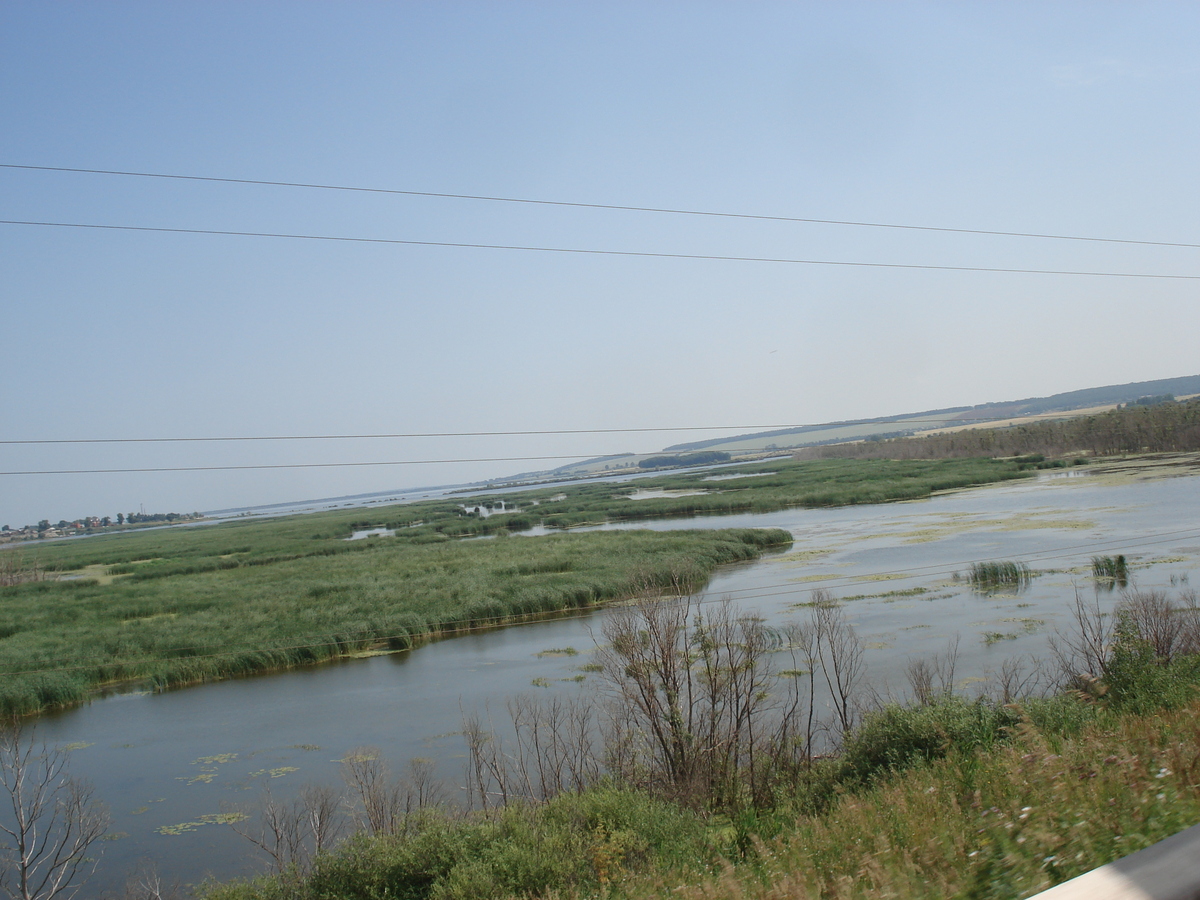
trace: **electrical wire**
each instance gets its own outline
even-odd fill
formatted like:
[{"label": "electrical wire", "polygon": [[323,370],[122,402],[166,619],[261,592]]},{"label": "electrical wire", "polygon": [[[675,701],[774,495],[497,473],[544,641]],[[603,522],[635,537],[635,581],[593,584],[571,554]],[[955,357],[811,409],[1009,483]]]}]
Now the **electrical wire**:
[{"label": "electrical wire", "polygon": [[741,425],[737,426],[701,426],[580,429],[461,432],[428,432],[322,435],[234,436],[200,437],[54,439],[0,440],[0,445],[45,444],[101,444],[134,443],[210,442],[327,440],[471,437],[576,435],[640,433],[667,433],[696,431],[789,429],[806,426],[780,425]]},{"label": "electrical wire", "polygon": [[[703,596],[695,602],[702,605],[723,602],[727,596],[739,600],[761,599],[824,589],[842,589],[863,585],[877,585],[882,581],[907,580],[915,578],[949,577],[972,563],[960,562],[949,564],[938,564],[843,576],[831,575],[827,579],[801,584],[793,582],[759,585],[739,591],[725,591],[715,597]],[[1117,547],[1127,550],[1160,545],[1200,537],[1200,530],[1184,529],[1145,535],[1155,540],[1118,540],[1037,551],[1027,556],[1040,562],[1069,559],[1079,554]],[[456,634],[488,630],[507,624],[521,624],[521,618],[564,620],[588,618],[606,607],[594,606],[586,609],[560,613],[554,611],[481,617],[475,618],[472,623],[445,623],[435,628]],[[213,653],[188,655],[185,659],[206,659],[248,654],[283,652],[294,650],[327,648],[332,644],[347,644],[369,640],[375,643],[410,637],[409,633],[375,636],[363,631],[361,638],[344,636],[315,643],[289,645],[265,648],[249,647]],[[1,672],[7,676],[86,670],[107,664],[102,661],[98,663]],[[126,667],[165,661],[162,656],[126,660],[115,660],[106,665]],[[187,653],[200,647],[186,646],[161,651],[172,654]],[[972,562],[996,562],[999,558]],[[69,657],[56,657],[49,661],[65,660]]]},{"label": "electrical wire", "polygon": [[504,203],[693,216],[794,223],[979,235],[1185,248],[1200,248],[1200,243],[1174,242],[1030,232],[1021,232],[831,219],[726,212],[673,208],[594,203],[496,196],[295,182],[83,168],[25,165],[3,163],[0,168],[69,173],[95,174],[160,179],[342,191]]},{"label": "electrical wire", "polygon": [[596,458],[595,454],[588,455],[530,456],[448,459],[311,463],[157,467],[136,467],[122,468],[0,471],[1,476],[149,473],[161,472],[220,471],[331,468],[469,463],[481,463],[589,459]]},{"label": "electrical wire", "polygon": [[[855,420],[815,423],[760,425],[729,425],[541,430],[337,434],[242,436],[28,439],[0,439],[0,446],[29,445],[230,442],[329,440],[403,439],[463,437],[551,436],[609,434],[668,433],[706,431],[789,431],[803,429],[819,430],[866,426],[933,424],[943,427],[992,422],[999,423],[1012,419],[1031,420],[1070,418],[1078,414],[1078,409],[998,417],[947,418],[943,417],[930,418],[906,417],[895,421],[877,420]],[[746,439],[768,435],[746,434]],[[736,435],[726,440],[736,440],[743,435]]]},{"label": "electrical wire", "polygon": [[249,237],[369,244],[495,250],[620,257],[776,264],[883,269],[1093,277],[1197,281],[1200,275],[1142,272],[1118,272],[898,263],[706,254],[701,254],[462,242],[374,238],[277,232],[264,232],[87,223],[22,220],[0,220],[3,225],[198,235]]}]

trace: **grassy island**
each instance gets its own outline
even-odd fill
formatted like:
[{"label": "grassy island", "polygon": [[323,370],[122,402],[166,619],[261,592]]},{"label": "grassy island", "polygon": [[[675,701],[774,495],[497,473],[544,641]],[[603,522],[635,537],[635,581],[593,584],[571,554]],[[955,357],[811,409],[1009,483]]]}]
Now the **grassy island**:
[{"label": "grassy island", "polygon": [[[8,570],[29,575],[0,591],[0,712],[29,713],[79,702],[99,687],[134,681],[161,688],[328,660],[374,649],[401,650],[434,636],[628,598],[643,587],[676,578],[690,588],[700,587],[717,567],[790,543],[790,534],[776,530],[608,531],[516,536],[535,526],[557,529],[596,523],[919,499],[934,492],[1023,477],[1029,468],[1019,461],[973,460],[913,461],[781,461],[617,482],[597,482],[394,505],[101,536],[10,550]],[[383,528],[394,534],[347,541],[357,531]]]}]

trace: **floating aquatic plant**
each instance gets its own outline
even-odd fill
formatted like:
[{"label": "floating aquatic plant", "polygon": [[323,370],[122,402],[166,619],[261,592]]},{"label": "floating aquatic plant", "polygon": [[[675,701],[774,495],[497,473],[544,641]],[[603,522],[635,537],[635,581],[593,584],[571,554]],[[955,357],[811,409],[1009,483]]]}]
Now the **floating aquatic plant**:
[{"label": "floating aquatic plant", "polygon": [[579,654],[579,651],[573,647],[569,647],[548,649],[535,654],[540,658],[554,656],[574,657]]},{"label": "floating aquatic plant", "polygon": [[282,777],[293,772],[298,771],[298,767],[290,766],[284,766],[275,768],[259,770],[249,773],[250,777],[254,777],[267,776],[271,778],[275,778]]},{"label": "floating aquatic plant", "polygon": [[238,812],[201,815],[198,820],[162,826],[155,830],[160,834],[174,836],[190,832],[207,825],[234,824],[246,820],[248,815]]}]

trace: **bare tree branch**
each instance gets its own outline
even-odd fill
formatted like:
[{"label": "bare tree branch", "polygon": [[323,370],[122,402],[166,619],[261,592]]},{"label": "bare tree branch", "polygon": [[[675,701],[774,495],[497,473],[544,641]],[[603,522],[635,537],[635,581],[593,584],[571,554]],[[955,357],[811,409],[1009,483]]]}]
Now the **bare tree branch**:
[{"label": "bare tree branch", "polygon": [[68,775],[69,751],[36,742],[33,732],[26,733],[19,718],[12,718],[0,732],[0,788],[5,809],[0,816],[0,836],[5,844],[0,851],[4,866],[0,874],[0,891],[14,900],[70,900],[79,890],[84,879],[94,871],[97,860],[88,854],[93,844],[103,836],[109,825],[108,813],[95,797],[91,785]]}]

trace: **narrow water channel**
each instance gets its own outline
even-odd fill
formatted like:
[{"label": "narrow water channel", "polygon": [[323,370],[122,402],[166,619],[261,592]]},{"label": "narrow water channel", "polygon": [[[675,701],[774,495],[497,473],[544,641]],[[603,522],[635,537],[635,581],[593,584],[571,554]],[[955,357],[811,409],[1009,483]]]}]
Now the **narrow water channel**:
[{"label": "narrow water channel", "polygon": [[[605,613],[601,610],[571,618],[519,626],[443,641],[408,652],[155,694],[121,693],[39,721],[38,732],[46,740],[72,746],[72,771],[91,780],[113,814],[112,834],[86,896],[120,891],[131,871],[151,863],[166,880],[193,884],[208,876],[224,879],[263,871],[249,844],[219,820],[222,814],[256,803],[265,789],[285,800],[307,782],[337,783],[340,758],[359,746],[378,746],[397,771],[413,758],[433,758],[439,774],[455,787],[463,781],[461,710],[490,708],[503,718],[505,699],[520,693],[590,691],[595,677],[584,670]],[[1086,475],[972,489],[917,502],[666,521],[602,527],[677,528],[781,527],[795,535],[788,551],[718,571],[705,592],[705,598],[729,597],[774,624],[805,618],[812,589],[823,588],[846,600],[844,609],[866,643],[868,672],[881,692],[903,693],[903,666],[911,658],[938,653],[956,636],[960,648],[959,686],[968,693],[1008,656],[1045,653],[1047,635],[1067,626],[1068,606],[1077,588],[1092,596],[1091,556],[1124,553],[1131,561],[1136,586],[1174,591],[1200,585],[1200,476],[1124,481]],[[955,577],[977,560],[1022,560],[1038,573],[1023,592],[980,596]],[[1099,595],[1105,605],[1117,601],[1116,593]]]}]

